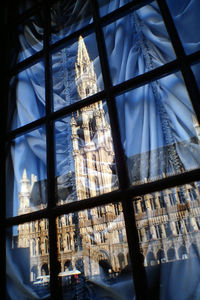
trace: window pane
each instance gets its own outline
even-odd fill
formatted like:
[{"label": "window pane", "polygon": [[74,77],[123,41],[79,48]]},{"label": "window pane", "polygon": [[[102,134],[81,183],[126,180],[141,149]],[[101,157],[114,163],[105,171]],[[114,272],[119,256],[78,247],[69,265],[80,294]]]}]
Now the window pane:
[{"label": "window pane", "polygon": [[196,64],[191,67],[195,77],[199,90],[200,92],[200,63],[198,63]]},{"label": "window pane", "polygon": [[128,92],[117,97],[117,106],[120,124],[121,138],[127,160],[127,164],[131,183],[134,184],[156,180],[163,177],[181,173],[186,171],[199,168],[200,164],[200,156],[199,125],[194,112],[180,72],[173,74]]},{"label": "window pane", "polygon": [[175,57],[174,52],[157,4],[154,2],[135,11],[111,24],[104,27],[104,37],[105,39],[112,80],[114,85],[156,68],[174,59]]},{"label": "window pane", "polygon": [[52,6],[51,11],[51,22],[52,38],[52,42],[55,42],[82,28],[92,22],[91,5],[89,0],[83,1],[67,1],[62,0],[58,1]]},{"label": "window pane", "polygon": [[7,285],[7,296],[11,299],[45,299],[42,297],[49,295],[50,276],[49,273],[49,253],[48,230],[48,222],[46,218],[28,223],[21,224],[12,228],[7,231],[6,261]]},{"label": "window pane", "polygon": [[37,15],[31,17],[25,21],[21,24],[13,26],[12,27],[12,31],[9,33],[11,41],[10,54],[10,67],[12,67],[17,63],[22,61],[35,54],[43,49],[43,15],[38,13]]},{"label": "window pane", "polygon": [[[197,288],[199,280],[200,254],[200,245],[199,241],[200,235],[200,191],[200,186],[199,182],[195,182],[154,193],[135,198],[133,203],[135,212],[137,226],[140,243],[141,251],[144,257],[144,263],[147,275],[149,287],[154,294],[155,299],[198,299],[198,292]],[[160,298],[155,297],[155,293],[158,297],[160,293]]]},{"label": "window pane", "polygon": [[200,2],[197,0],[177,0],[179,1],[166,0],[167,3],[173,18],[177,30],[186,53],[189,54],[198,50],[200,50],[200,42],[199,29],[198,31],[199,25],[199,20]]},{"label": "window pane", "polygon": [[100,14],[100,16],[102,16],[106,15],[111,12],[128,3],[132,1],[133,0],[98,0],[99,4]]},{"label": "window pane", "polygon": [[81,100],[90,96],[98,92],[103,89],[103,85],[100,65],[96,42],[95,36],[96,35],[92,34],[84,38],[80,36],[78,41],[68,45],[52,54],[52,65],[53,87],[53,96],[54,110],[57,110]]},{"label": "window pane", "polygon": [[15,129],[22,126],[32,122],[44,116],[45,114],[45,86],[44,69],[44,65],[43,61],[42,61],[26,69],[18,74],[12,78],[10,82],[10,86],[8,108],[8,129]]},{"label": "window pane", "polygon": [[105,103],[101,101],[84,108],[55,122],[56,159],[57,175],[57,195],[59,203],[60,204],[76,200],[81,200],[87,198],[92,197],[115,190],[118,186],[118,180],[116,172],[115,158],[114,156],[112,139],[107,112],[107,108]]},{"label": "window pane", "polygon": [[74,295],[78,292],[81,299],[95,299],[98,293],[98,299],[116,299],[119,292],[123,294],[123,298],[128,300],[133,298],[132,274],[129,259],[129,253],[121,203],[93,208],[68,215],[61,215],[57,220],[58,243],[60,263],[60,270],[59,277],[63,290],[63,299],[73,299]]},{"label": "window pane", "polygon": [[46,136],[45,129],[42,127],[18,137],[12,141],[10,151],[8,154],[6,167],[7,179],[7,217],[28,213],[45,208],[46,206]]}]

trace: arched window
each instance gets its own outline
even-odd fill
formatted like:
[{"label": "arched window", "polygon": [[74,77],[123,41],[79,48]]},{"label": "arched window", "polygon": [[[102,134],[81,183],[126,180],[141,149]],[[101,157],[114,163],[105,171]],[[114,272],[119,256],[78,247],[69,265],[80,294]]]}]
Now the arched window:
[{"label": "arched window", "polygon": [[95,245],[96,244],[94,234],[92,232],[90,235],[90,239],[91,245]]},{"label": "arched window", "polygon": [[150,198],[151,209],[154,210],[156,208],[155,199],[153,196],[152,198]]},{"label": "arched window", "polygon": [[71,242],[70,235],[67,233],[66,237],[67,247],[68,250],[71,250]]},{"label": "arched window", "polygon": [[162,237],[162,233],[161,230],[160,225],[155,225],[154,228],[155,226],[156,234],[157,238],[161,238]]},{"label": "arched window", "polygon": [[35,281],[38,275],[37,269],[37,265],[34,265],[31,269],[31,281]]},{"label": "arched window", "polygon": [[105,243],[106,241],[105,234],[102,230],[100,233],[100,237],[101,243]]},{"label": "arched window", "polygon": [[35,232],[35,223],[34,220],[31,224],[32,232]]},{"label": "arched window", "polygon": [[89,127],[90,139],[93,140],[95,133],[95,120],[93,119],[89,121]]},{"label": "arched window", "polygon": [[34,239],[33,239],[31,244],[32,246],[32,256],[35,256],[36,254],[36,243]]},{"label": "arched window", "polygon": [[60,216],[58,219],[58,227],[62,228],[62,221]]},{"label": "arched window", "polygon": [[59,235],[59,249],[61,253],[64,249],[63,248],[63,242],[62,237],[63,236]]},{"label": "arched window", "polygon": [[150,266],[154,264],[155,262],[155,257],[153,253],[154,252],[149,251],[147,255],[147,265]]},{"label": "arched window", "polygon": [[49,273],[48,265],[46,263],[42,265],[41,269],[41,273],[44,277],[44,275],[48,275]]},{"label": "arched window", "polygon": [[120,210],[119,205],[120,207],[119,203],[115,203],[114,206],[115,211],[115,215],[119,215],[120,214]]},{"label": "arched window", "polygon": [[48,253],[49,252],[48,249],[49,251],[48,246],[48,238],[46,236],[45,241],[45,253]]},{"label": "arched window", "polygon": [[175,260],[176,256],[175,254],[175,250],[172,248],[170,248],[167,252],[167,256],[169,261],[171,261]]},{"label": "arched window", "polygon": [[183,245],[178,249],[178,253],[179,259],[186,259],[188,257],[187,254],[187,250],[185,246]]},{"label": "arched window", "polygon": [[88,208],[87,213],[88,220],[91,220],[92,219],[91,210],[90,208],[89,210]]},{"label": "arched window", "polygon": [[165,260],[165,255],[164,250],[160,249],[157,253],[157,260],[160,262],[164,262]]},{"label": "arched window", "polygon": [[73,269],[71,260],[67,260],[64,265],[64,270],[68,270],[71,271]]},{"label": "arched window", "polygon": [[102,217],[102,207],[100,206],[101,207],[97,207],[97,214],[98,218]]},{"label": "arched window", "polygon": [[48,228],[48,222],[45,218],[44,220],[45,224],[45,230],[49,229]]},{"label": "arched window", "polygon": [[41,255],[41,242],[40,238],[38,238],[37,243],[37,249],[38,255]]},{"label": "arched window", "polygon": [[65,224],[68,225],[69,225],[69,215],[66,214],[65,217]]},{"label": "arched window", "polygon": [[118,236],[120,244],[121,243],[123,243],[124,239],[123,233],[122,229],[119,229],[118,232]]},{"label": "arched window", "polygon": [[90,93],[90,91],[89,87],[86,87],[85,92],[87,97]]},{"label": "arched window", "polygon": [[119,265],[121,270],[125,267],[125,258],[123,253],[119,253],[118,256]]}]

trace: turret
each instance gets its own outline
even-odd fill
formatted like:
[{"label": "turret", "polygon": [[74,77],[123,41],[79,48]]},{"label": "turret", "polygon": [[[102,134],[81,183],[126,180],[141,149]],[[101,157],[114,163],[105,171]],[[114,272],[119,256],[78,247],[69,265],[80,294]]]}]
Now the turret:
[{"label": "turret", "polygon": [[23,172],[21,182],[20,180],[21,188],[19,194],[19,210],[20,214],[21,214],[27,210],[28,207],[29,209],[30,203],[30,194],[31,188],[29,178],[28,180],[26,169],[24,169]]}]

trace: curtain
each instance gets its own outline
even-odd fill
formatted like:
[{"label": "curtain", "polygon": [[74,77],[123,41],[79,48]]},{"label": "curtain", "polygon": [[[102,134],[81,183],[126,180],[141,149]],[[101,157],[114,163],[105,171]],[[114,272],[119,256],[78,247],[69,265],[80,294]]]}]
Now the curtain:
[{"label": "curtain", "polygon": [[[174,174],[199,167],[200,159],[199,141],[194,126],[194,113],[180,71],[116,97],[122,145],[126,156],[130,179],[133,184],[139,181],[151,180],[159,178],[166,174]],[[110,25],[104,28],[104,34],[113,84],[117,84],[160,66],[174,59],[175,55],[161,17],[157,4],[153,2]],[[44,63],[42,60],[25,70],[11,81],[9,126],[14,129],[36,120],[45,115],[45,96]],[[14,190],[13,195],[14,201],[13,214],[17,214],[17,201],[23,169],[27,169],[29,174],[36,174],[39,180],[46,180],[46,147],[45,128],[42,127],[16,139],[7,163],[12,166],[14,173]],[[75,93],[73,85],[65,80],[70,80],[71,70],[75,64],[77,47],[72,45],[52,55],[53,93],[54,109],[56,110],[71,103]],[[200,49],[198,30],[198,15],[200,3],[196,0],[167,0],[168,4],[185,50],[188,54]],[[160,299],[199,299],[199,266],[191,263],[186,266],[184,270],[176,268],[175,263],[168,273],[161,271],[160,276],[166,286],[160,293]],[[52,10],[52,42],[57,41],[88,23],[92,22],[87,1],[63,1]],[[66,117],[58,122],[56,128],[56,142],[57,175],[62,175],[74,170],[73,158],[68,159],[67,154],[72,153],[71,133],[69,129],[70,118]],[[39,19],[33,19],[20,34],[20,52],[17,60],[21,61],[36,53],[42,46],[43,27]],[[42,299],[23,283],[8,249],[7,255],[8,289],[10,299]],[[101,13],[105,14],[129,2],[122,1],[108,1],[101,8]],[[121,283],[112,286],[110,295],[116,299],[116,292],[128,289],[129,279]],[[107,297],[111,288],[102,283],[98,283],[103,294],[105,288]],[[99,86],[103,86],[101,72],[97,69],[97,78]],[[94,65],[99,64],[97,52],[93,57]],[[119,299],[130,299],[135,297],[124,294],[124,297],[119,295]],[[186,289],[182,289],[189,279],[191,285]],[[91,299],[101,299],[91,292]],[[180,285],[179,290],[174,283],[178,281]],[[63,136],[63,132],[68,132],[68,137]],[[189,271],[193,275],[188,277]],[[88,45],[91,43],[88,36]]]}]

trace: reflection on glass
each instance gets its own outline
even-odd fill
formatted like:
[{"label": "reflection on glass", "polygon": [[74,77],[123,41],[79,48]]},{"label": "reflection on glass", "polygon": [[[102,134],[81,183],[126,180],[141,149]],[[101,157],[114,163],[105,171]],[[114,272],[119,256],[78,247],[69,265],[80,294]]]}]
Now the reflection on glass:
[{"label": "reflection on glass", "polygon": [[96,43],[95,35],[92,34],[84,38],[81,35],[78,40],[79,41],[67,45],[63,48],[56,52],[52,54],[53,98],[54,110],[57,110],[81,100],[90,96],[98,92],[103,89],[103,85],[100,66],[98,53]]},{"label": "reflection on glass", "polygon": [[83,108],[73,114],[55,122],[56,159],[57,175],[57,195],[59,203],[60,204],[78,199],[79,200],[99,195],[105,193],[110,192],[118,187],[118,180],[116,172],[116,168],[110,127],[108,118],[106,104],[101,101]]},{"label": "reflection on glass", "polygon": [[[200,252],[200,185],[198,182],[188,184],[145,195],[140,197],[135,198],[133,203],[134,207],[138,232],[140,243],[141,251],[144,257],[144,264],[146,267],[147,276],[149,281],[149,285],[151,289],[157,285],[158,290],[157,293],[161,295],[159,299],[199,299],[192,295],[198,295],[196,288],[199,282]],[[155,282],[156,275],[160,277],[160,284]]]},{"label": "reflection on glass", "polygon": [[15,64],[24,60],[35,54],[43,49],[43,17],[42,15],[38,13],[37,15],[31,17],[22,23],[17,26],[12,26],[12,30],[10,34],[11,41],[13,46],[15,47],[10,50],[10,67],[13,67]]},{"label": "reflection on glass", "polygon": [[52,42],[55,42],[82,28],[92,22],[92,20],[91,5],[89,0],[81,1],[67,1],[62,0],[58,1],[52,6],[51,11],[51,24]]},{"label": "reflection on glass", "polygon": [[12,141],[11,149],[7,157],[6,173],[7,197],[7,216],[14,216],[33,212],[33,211],[42,209],[46,207],[46,136],[45,129],[42,127],[18,137]]},{"label": "reflection on glass", "polygon": [[8,129],[15,129],[22,126],[32,122],[44,116],[45,114],[45,89],[44,66],[44,62],[42,61],[36,64],[35,64],[21,72],[12,78],[10,82],[9,100],[8,104],[9,106],[8,125]]},{"label": "reflection on glass", "polygon": [[132,12],[128,15],[104,27],[104,34],[112,79],[114,85],[142,74],[158,67],[174,59],[175,55],[160,12],[156,3],[152,1],[152,3]]},{"label": "reflection on glass", "polygon": [[131,270],[129,259],[129,253],[121,203],[116,203],[105,206],[101,206],[67,215],[60,216],[57,220],[58,247],[60,262],[60,268],[59,279],[63,289],[63,295],[64,299],[73,299],[74,295],[78,295],[80,299],[95,299],[98,293],[98,299],[117,299],[119,292],[123,294],[123,298],[128,300],[133,298],[133,290]]},{"label": "reflection on glass", "polygon": [[196,64],[191,67],[195,77],[199,90],[200,92],[200,63],[199,63],[197,64]]},{"label": "reflection on glass", "polygon": [[98,0],[99,4],[100,16],[102,16],[106,15],[111,12],[128,3],[132,1],[133,0],[116,0],[118,1],[114,0]]},{"label": "reflection on glass", "polygon": [[156,180],[163,177],[181,173],[188,170],[199,168],[200,164],[200,128],[194,112],[187,92],[182,77],[179,73],[173,74],[128,92],[117,97],[117,106],[119,118],[122,143],[125,151],[131,184],[134,184]]},{"label": "reflection on glass", "polygon": [[200,50],[200,43],[199,32],[198,28],[200,23],[199,18],[200,2],[195,0],[188,0],[178,1],[169,0],[165,1],[167,2],[170,12],[172,16],[178,33],[186,53],[189,54],[196,51]]},{"label": "reflection on glass", "polygon": [[21,224],[12,228],[7,231],[6,256],[7,289],[7,295],[9,295],[10,299],[45,299],[42,297],[49,295],[49,286],[50,282],[49,267],[49,253],[48,230],[48,222],[45,218],[28,223]]}]

